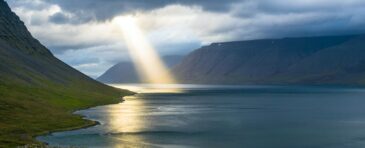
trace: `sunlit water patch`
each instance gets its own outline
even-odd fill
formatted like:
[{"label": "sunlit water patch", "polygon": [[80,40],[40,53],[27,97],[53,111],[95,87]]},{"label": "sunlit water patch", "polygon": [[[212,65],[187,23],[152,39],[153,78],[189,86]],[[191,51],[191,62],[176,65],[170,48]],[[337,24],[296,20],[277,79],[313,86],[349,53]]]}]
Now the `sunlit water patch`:
[{"label": "sunlit water patch", "polygon": [[[58,146],[109,147],[243,147],[326,147],[330,148],[343,147],[365,147],[365,90],[360,88],[322,87],[298,86],[223,86],[201,85],[171,85],[113,85],[118,87],[126,88],[141,93],[134,96],[126,97],[124,102],[117,104],[102,106],[75,112],[89,119],[99,121],[100,125],[78,130],[54,133],[46,136],[38,137],[39,140]],[[173,91],[178,88],[179,92]]]}]

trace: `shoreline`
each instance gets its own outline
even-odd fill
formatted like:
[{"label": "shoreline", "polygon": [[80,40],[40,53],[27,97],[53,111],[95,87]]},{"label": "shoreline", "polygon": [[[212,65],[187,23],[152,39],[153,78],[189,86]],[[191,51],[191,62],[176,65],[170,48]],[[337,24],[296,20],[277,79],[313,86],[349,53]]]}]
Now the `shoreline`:
[{"label": "shoreline", "polygon": [[118,103],[122,103],[126,100],[124,98],[129,96],[133,96],[137,94],[138,93],[133,93],[135,94],[123,96],[121,101],[119,102],[107,104],[105,104],[94,106],[89,107],[76,110],[71,113],[75,116],[81,117],[80,118],[83,120],[87,121],[89,123],[87,124],[74,127],[63,128],[61,129],[57,129],[50,131],[46,131],[42,133],[37,134],[31,137],[36,140],[34,141],[40,142],[38,143],[32,144],[24,145],[25,147],[30,146],[48,146],[50,145],[46,142],[40,141],[36,138],[42,136],[50,135],[57,132],[63,132],[76,130],[83,129],[95,126],[100,125],[100,122],[98,121],[89,119],[84,116],[79,114],[75,114],[75,112],[83,110],[91,109],[92,108],[101,106],[110,105]]}]

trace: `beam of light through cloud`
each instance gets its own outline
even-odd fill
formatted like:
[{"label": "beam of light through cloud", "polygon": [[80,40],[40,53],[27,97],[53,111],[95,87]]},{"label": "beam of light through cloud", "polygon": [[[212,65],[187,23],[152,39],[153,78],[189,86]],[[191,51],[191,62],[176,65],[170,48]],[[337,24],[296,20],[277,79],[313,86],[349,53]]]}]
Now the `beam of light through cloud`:
[{"label": "beam of light through cloud", "polygon": [[145,82],[155,84],[173,84],[177,82],[170,73],[160,58],[156,51],[147,40],[135,20],[132,16],[120,16],[122,17],[117,17],[112,21],[119,26],[123,35],[125,43],[127,47],[133,61],[141,78]]},{"label": "beam of light through cloud", "polygon": [[[202,46],[215,42],[224,42],[228,41],[291,37],[365,34],[365,0],[359,0],[266,0],[233,0],[229,1],[179,0],[163,1],[127,0],[110,0],[106,1],[96,0],[6,0],[14,11],[24,22],[32,34],[36,38],[53,52],[56,57],[84,73],[95,78],[103,73],[110,67],[119,62],[130,61],[126,47],[120,40],[121,36],[117,33],[120,28],[111,21],[116,17],[130,15],[138,22],[139,29],[143,30],[146,38],[161,56],[168,55],[185,55]],[[124,55],[121,50],[125,51]]]}]

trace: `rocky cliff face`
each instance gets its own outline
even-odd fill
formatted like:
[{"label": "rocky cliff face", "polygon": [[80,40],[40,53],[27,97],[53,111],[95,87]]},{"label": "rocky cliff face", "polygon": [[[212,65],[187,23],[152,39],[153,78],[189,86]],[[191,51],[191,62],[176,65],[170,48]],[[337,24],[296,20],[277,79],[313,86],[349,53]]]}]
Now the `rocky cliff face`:
[{"label": "rocky cliff face", "polygon": [[2,47],[0,51],[1,55],[0,54],[1,61],[0,68],[1,70],[0,75],[5,76],[1,78],[10,77],[15,77],[14,79],[18,80],[22,80],[28,83],[35,83],[40,82],[39,79],[33,77],[39,77],[43,79],[47,79],[55,82],[70,83],[72,82],[70,80],[76,77],[83,79],[95,84],[99,84],[91,79],[65,64],[61,61],[54,57],[50,51],[31,35],[24,24],[15,13],[13,13],[4,0],[0,0],[0,46]]},{"label": "rocky cliff face", "polygon": [[174,69],[174,73],[183,83],[205,83],[228,84],[334,84],[355,84],[364,83],[365,73],[364,61],[365,59],[365,35],[349,35],[347,36],[313,37],[295,38],[273,39],[244,41],[221,43],[214,43],[208,46],[203,47],[191,53],[179,64]]},{"label": "rocky cliff face", "polygon": [[12,12],[6,3],[2,0],[0,2],[0,39],[1,39],[13,47],[14,47],[21,50],[26,53],[31,54],[40,54],[51,55],[51,53],[44,46],[40,44],[38,40],[34,39],[30,33],[28,31],[24,24],[15,13]]}]

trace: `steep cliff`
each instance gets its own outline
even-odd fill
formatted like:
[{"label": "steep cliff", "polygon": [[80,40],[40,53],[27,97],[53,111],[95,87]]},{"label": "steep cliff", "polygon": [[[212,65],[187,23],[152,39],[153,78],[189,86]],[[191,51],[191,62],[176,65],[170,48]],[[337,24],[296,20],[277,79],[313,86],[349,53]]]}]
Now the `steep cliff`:
[{"label": "steep cliff", "polygon": [[226,84],[365,84],[365,35],[347,35],[344,36],[310,37],[294,38],[271,39],[232,42],[220,43],[214,43],[196,50],[183,59],[184,60],[173,69],[174,73],[183,83],[203,83]]}]

